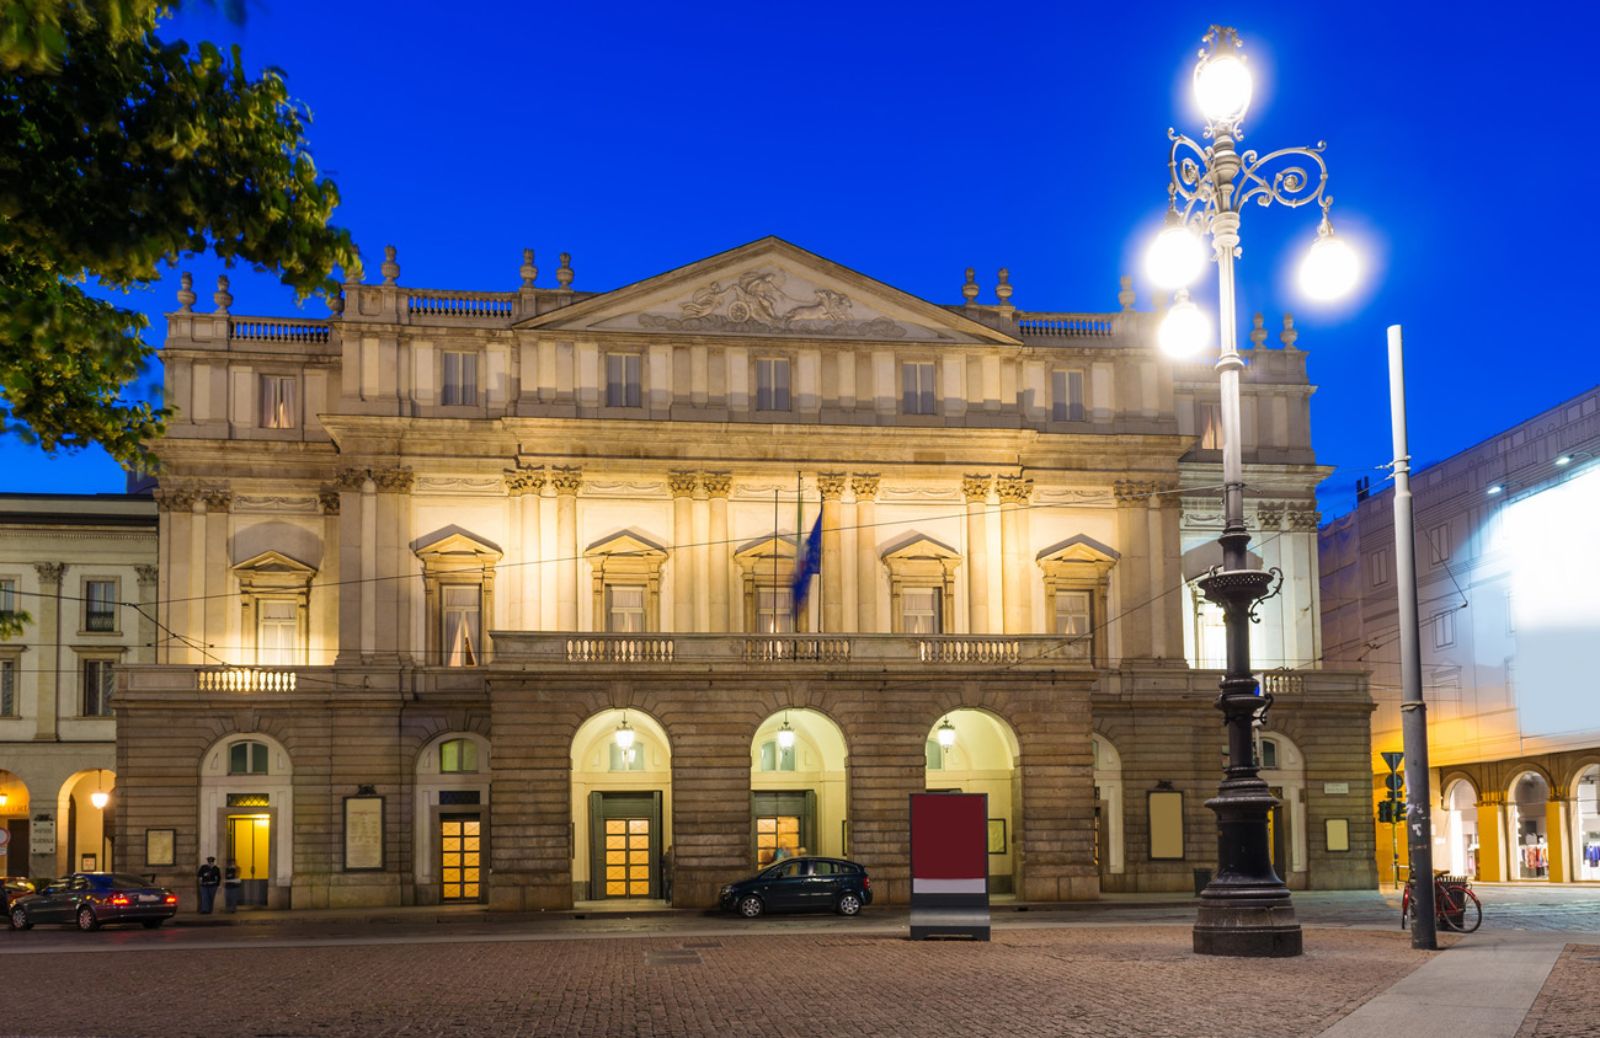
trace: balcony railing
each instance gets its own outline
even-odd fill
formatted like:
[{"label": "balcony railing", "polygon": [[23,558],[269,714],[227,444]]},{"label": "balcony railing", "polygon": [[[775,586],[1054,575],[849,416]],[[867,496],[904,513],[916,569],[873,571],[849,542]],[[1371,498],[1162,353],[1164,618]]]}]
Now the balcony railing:
[{"label": "balcony railing", "polygon": [[516,292],[486,292],[413,289],[407,290],[406,305],[407,314],[428,317],[494,320],[506,320],[514,317],[518,296]]},{"label": "balcony railing", "polygon": [[243,340],[281,343],[320,344],[330,342],[330,329],[327,321],[255,317],[228,321],[228,333],[230,340],[239,341]]},{"label": "balcony railing", "polygon": [[213,668],[200,668],[197,672],[197,686],[200,691],[215,692],[294,692],[296,687],[296,671],[286,668],[244,667],[217,667]]},{"label": "balcony railing", "polygon": [[1046,337],[1073,337],[1108,338],[1114,333],[1112,316],[1104,314],[1031,312],[1018,314],[1015,323],[1016,330],[1023,338]]}]

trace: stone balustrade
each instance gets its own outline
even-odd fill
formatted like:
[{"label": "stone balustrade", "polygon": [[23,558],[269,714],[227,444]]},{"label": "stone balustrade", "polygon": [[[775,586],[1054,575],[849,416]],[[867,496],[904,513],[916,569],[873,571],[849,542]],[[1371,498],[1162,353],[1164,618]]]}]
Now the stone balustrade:
[{"label": "stone balustrade", "polygon": [[409,289],[406,293],[406,308],[409,316],[501,321],[508,320],[516,316],[518,294],[514,292],[494,292]]},{"label": "stone balustrade", "polygon": [[330,329],[326,320],[304,320],[264,317],[250,317],[228,321],[228,337],[230,341],[256,341],[278,343],[324,344],[330,341]]},{"label": "stone balustrade", "polygon": [[216,692],[292,692],[296,690],[297,678],[296,671],[289,668],[249,667],[196,668],[195,686],[199,691]]},{"label": "stone balustrade", "polygon": [[1048,337],[1057,338],[1110,338],[1114,331],[1114,319],[1112,315],[1090,313],[1018,312],[1014,326],[1022,338]]}]

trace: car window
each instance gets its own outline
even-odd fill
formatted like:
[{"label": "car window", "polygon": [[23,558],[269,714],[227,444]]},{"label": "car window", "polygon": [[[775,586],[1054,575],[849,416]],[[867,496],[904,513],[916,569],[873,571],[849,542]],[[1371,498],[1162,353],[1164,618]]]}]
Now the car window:
[{"label": "car window", "polygon": [[87,890],[89,885],[86,877],[79,875],[73,875],[64,885],[66,890],[70,892],[77,892]]},{"label": "car window", "polygon": [[803,867],[808,863],[801,861],[790,861],[783,864],[768,874],[768,878],[779,879],[793,878],[803,875]]},{"label": "car window", "polygon": [[833,876],[839,874],[840,870],[835,862],[818,860],[813,863],[812,875],[817,876]]}]

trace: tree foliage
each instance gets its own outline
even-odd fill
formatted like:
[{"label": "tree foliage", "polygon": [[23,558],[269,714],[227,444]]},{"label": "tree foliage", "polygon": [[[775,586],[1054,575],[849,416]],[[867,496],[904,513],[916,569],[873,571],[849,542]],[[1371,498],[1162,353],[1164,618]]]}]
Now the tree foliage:
[{"label": "tree foliage", "polygon": [[160,434],[167,411],[124,394],[152,352],[142,335],[148,323],[142,314],[90,296],[83,288],[89,277],[123,291],[152,281],[182,256],[204,253],[276,273],[301,296],[337,292],[336,267],[355,275],[360,270],[348,232],[328,225],[339,196],[334,183],[318,175],[304,135],[310,112],[289,96],[282,72],[270,68],[254,79],[245,74],[238,49],[163,41],[154,31],[171,6],[142,0],[0,0],[0,275],[0,427],[52,451],[98,443],[121,462],[147,465],[147,441]]}]

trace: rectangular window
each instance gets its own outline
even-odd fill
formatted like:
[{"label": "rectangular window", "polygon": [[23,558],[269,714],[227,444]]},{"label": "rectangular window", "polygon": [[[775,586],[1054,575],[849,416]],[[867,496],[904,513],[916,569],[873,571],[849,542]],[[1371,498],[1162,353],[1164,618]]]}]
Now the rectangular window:
[{"label": "rectangular window", "polygon": [[1441,565],[1450,559],[1451,551],[1450,532],[1448,524],[1439,524],[1429,530],[1428,535],[1431,561],[1433,565]]},{"label": "rectangular window", "polygon": [[1089,659],[1091,655],[1092,636],[1091,615],[1091,596],[1089,591],[1058,591],[1055,596],[1055,633],[1065,638],[1061,653],[1063,657],[1074,659]]},{"label": "rectangular window", "polygon": [[909,634],[938,634],[942,632],[941,589],[930,587],[920,588],[907,588],[902,591],[902,608],[903,632]]},{"label": "rectangular window", "polygon": [[1210,450],[1222,450],[1223,433],[1220,402],[1197,402],[1196,407],[1196,427],[1200,434],[1199,449]]},{"label": "rectangular window", "polygon": [[934,364],[930,362],[911,362],[902,364],[902,413],[910,415],[931,415],[935,413]]},{"label": "rectangular window", "polygon": [[783,771],[796,771],[795,746],[784,748],[774,740],[767,740],[761,744],[759,770],[764,772]]},{"label": "rectangular window", "polygon": [[1432,619],[1434,648],[1439,649],[1454,645],[1456,639],[1454,611],[1447,611],[1436,614]]},{"label": "rectangular window", "polygon": [[645,587],[636,585],[606,585],[606,628],[609,633],[641,633],[645,631]]},{"label": "rectangular window", "polygon": [[115,581],[90,580],[85,582],[85,630],[93,632],[112,632],[116,630],[117,585]]},{"label": "rectangular window", "polygon": [[265,374],[260,376],[260,400],[259,421],[260,427],[272,429],[289,429],[296,427],[296,395],[297,377]]},{"label": "rectangular window", "polygon": [[89,717],[111,716],[112,712],[111,703],[115,685],[114,660],[92,659],[83,661],[83,681],[82,716]]},{"label": "rectangular window", "polygon": [[0,615],[14,614],[17,610],[17,583],[15,578],[0,578]]},{"label": "rectangular window", "polygon": [[640,407],[642,402],[641,385],[641,357],[636,354],[606,354],[606,407]]},{"label": "rectangular window", "polygon": [[15,658],[0,659],[0,717],[15,717],[18,713],[17,688],[18,662]]},{"label": "rectangular window", "polygon": [[788,587],[756,588],[756,632],[767,634],[785,634],[794,632],[794,624],[792,590]]},{"label": "rectangular window", "polygon": [[1084,376],[1081,370],[1058,369],[1052,372],[1052,420],[1057,422],[1066,421],[1083,421],[1085,416],[1084,405]]},{"label": "rectangular window", "polygon": [[287,666],[297,662],[298,636],[298,606],[294,600],[262,600],[258,602],[257,639],[258,664],[272,666]]},{"label": "rectangular window", "polygon": [[757,388],[756,405],[757,411],[787,411],[791,410],[790,385],[790,361],[785,358],[759,358],[756,362]]},{"label": "rectangular window", "polygon": [[1379,549],[1368,555],[1370,582],[1375,587],[1387,584],[1390,578],[1389,555],[1388,549]]},{"label": "rectangular window", "polygon": [[269,749],[264,743],[248,741],[234,743],[229,749],[229,775],[252,774],[264,775],[269,773]]},{"label": "rectangular window", "polygon": [[442,354],[442,379],[441,404],[449,406],[469,406],[478,404],[478,356],[476,352],[463,352],[447,351]]},{"label": "rectangular window", "polygon": [[477,585],[444,585],[442,589],[442,641],[444,665],[452,667],[477,666],[481,661],[481,588]]}]

